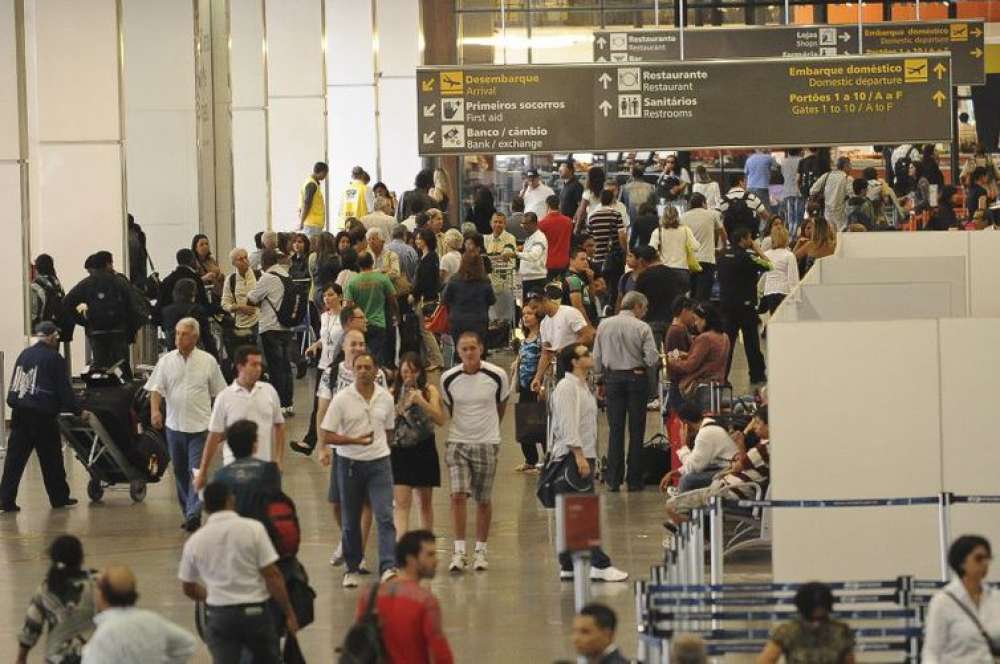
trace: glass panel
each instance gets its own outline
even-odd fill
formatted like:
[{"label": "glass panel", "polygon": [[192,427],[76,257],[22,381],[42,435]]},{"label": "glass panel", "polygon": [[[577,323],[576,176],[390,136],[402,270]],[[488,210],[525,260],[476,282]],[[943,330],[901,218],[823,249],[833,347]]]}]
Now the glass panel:
[{"label": "glass panel", "polygon": [[458,48],[460,59],[463,64],[492,64],[496,61],[494,53],[499,33],[499,14],[479,13],[471,13],[459,15],[459,41]]},{"label": "glass panel", "polygon": [[563,12],[548,11],[532,13],[532,26],[530,44],[532,52],[532,60],[533,64],[593,62],[593,28],[591,22],[592,12]]}]

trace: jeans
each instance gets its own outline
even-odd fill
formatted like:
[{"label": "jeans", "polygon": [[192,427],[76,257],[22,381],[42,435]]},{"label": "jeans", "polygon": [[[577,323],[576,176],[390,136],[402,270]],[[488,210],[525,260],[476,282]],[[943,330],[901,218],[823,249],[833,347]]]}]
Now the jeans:
[{"label": "jeans", "polygon": [[789,237],[794,238],[799,225],[803,219],[804,211],[804,202],[802,196],[790,196],[783,199],[782,204],[784,214],[787,228],[789,233]]},{"label": "jeans", "polygon": [[[649,394],[646,372],[638,374],[631,371],[612,371],[607,374],[605,380],[609,429],[608,470],[608,479],[606,483],[611,487],[617,488],[621,484],[624,477],[630,487],[642,486],[643,482],[640,460],[646,421],[646,407]],[[629,442],[627,460],[627,475],[625,471],[626,462],[624,446],[626,414],[628,418]]]},{"label": "jeans", "polygon": [[378,361],[380,366],[386,366],[384,349],[386,344],[387,330],[383,327],[377,327],[369,322],[365,336],[368,351],[374,355]]},{"label": "jeans", "polygon": [[289,354],[289,345],[292,333],[288,331],[276,331],[264,332],[260,334],[263,352],[271,384],[278,393],[282,409],[293,405],[293,391],[292,378]]},{"label": "jeans", "polygon": [[70,489],[67,483],[62,454],[61,437],[56,415],[26,408],[14,408],[8,449],[0,482],[0,507],[11,507],[15,504],[20,481],[33,449],[38,455],[44,485],[51,505],[55,506],[63,504],[70,498]]},{"label": "jeans", "polygon": [[712,263],[699,262],[703,270],[699,273],[691,273],[691,297],[700,302],[706,302],[710,301],[715,278],[716,265]]},{"label": "jeans", "polygon": [[[593,568],[600,569],[604,569],[611,566],[611,561],[609,556],[605,553],[601,547],[593,547],[590,552],[591,554],[591,564]],[[572,571],[572,554],[565,552],[559,552],[558,557],[560,567],[562,571]],[[589,458],[588,462],[592,470],[596,467],[596,459]]]},{"label": "jeans", "polygon": [[92,365],[106,370],[121,360],[121,369],[128,378],[132,376],[130,364],[128,339],[126,332],[108,332],[87,335],[91,347]]},{"label": "jeans", "polygon": [[765,363],[760,346],[760,339],[758,327],[760,321],[755,306],[740,306],[742,307],[727,308],[722,311],[725,332],[729,338],[730,346],[726,370],[726,377],[728,381],[735,346],[742,331],[744,347],[747,358],[751,383],[761,383],[766,382],[766,370]]},{"label": "jeans", "polygon": [[200,468],[207,432],[187,433],[165,428],[165,433],[170,457],[173,467],[178,501],[183,514],[186,519],[192,519],[199,516],[201,505],[197,491],[192,488],[192,468]]},{"label": "jeans", "polygon": [[697,472],[692,472],[681,476],[678,487],[680,493],[682,493],[709,486],[715,476],[720,470],[716,468]]},{"label": "jeans", "polygon": [[395,550],[396,534],[393,517],[393,481],[390,456],[371,461],[359,461],[340,456],[337,460],[336,470],[339,487],[343,526],[342,531],[343,551],[347,572],[356,573],[364,553],[360,525],[362,508],[366,497],[371,505],[378,532],[379,567],[380,574],[395,566]]},{"label": "jeans", "polygon": [[252,664],[278,664],[281,660],[278,636],[271,611],[266,603],[206,607],[206,639],[214,664],[239,664],[244,648],[250,654]]}]

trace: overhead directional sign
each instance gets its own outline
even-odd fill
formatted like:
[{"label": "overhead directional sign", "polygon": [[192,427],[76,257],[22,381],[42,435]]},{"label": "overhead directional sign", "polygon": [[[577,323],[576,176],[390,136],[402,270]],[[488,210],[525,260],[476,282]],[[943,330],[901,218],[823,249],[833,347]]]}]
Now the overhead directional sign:
[{"label": "overhead directional sign", "polygon": [[649,149],[744,148],[771,146],[886,144],[949,140],[952,132],[950,58],[941,53],[882,56],[687,62],[559,65],[510,67],[417,68],[419,154],[515,153]]},{"label": "overhead directional sign", "polygon": [[[864,25],[862,39],[858,38],[858,25],[819,26],[813,25],[766,26],[742,28],[706,28],[685,30],[683,34],[683,54],[685,60],[742,58],[747,57],[816,57],[863,54],[889,54],[948,51],[952,54],[954,69],[952,77],[954,85],[979,85],[985,83],[983,21],[965,20],[888,23]],[[681,59],[681,33],[675,29],[656,30],[600,31],[594,33],[594,62],[661,62]]]}]

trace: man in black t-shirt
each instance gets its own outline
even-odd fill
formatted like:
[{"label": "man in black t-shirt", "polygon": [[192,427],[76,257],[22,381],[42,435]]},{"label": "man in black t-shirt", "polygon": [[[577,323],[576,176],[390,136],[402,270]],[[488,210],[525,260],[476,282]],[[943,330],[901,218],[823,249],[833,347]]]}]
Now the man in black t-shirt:
[{"label": "man in black t-shirt", "polygon": [[720,290],[720,303],[726,333],[730,341],[730,347],[726,373],[728,379],[735,345],[741,332],[748,363],[751,384],[762,384],[766,382],[766,371],[764,359],[760,349],[759,322],[757,311],[757,285],[760,275],[771,269],[771,264],[751,236],[749,228],[737,227],[729,237],[731,245],[718,260],[718,275]]},{"label": "man in black t-shirt", "polygon": [[[648,308],[645,320],[651,327],[658,352],[662,351],[666,331],[673,319],[672,305],[678,293],[676,276],[672,270],[661,263],[659,252],[650,246],[642,246],[634,248],[633,253],[639,260],[641,271],[636,280],[636,290],[645,295],[648,301]],[[657,377],[660,366],[649,367],[648,374],[651,400],[649,407],[654,410],[659,407],[657,395]]]}]

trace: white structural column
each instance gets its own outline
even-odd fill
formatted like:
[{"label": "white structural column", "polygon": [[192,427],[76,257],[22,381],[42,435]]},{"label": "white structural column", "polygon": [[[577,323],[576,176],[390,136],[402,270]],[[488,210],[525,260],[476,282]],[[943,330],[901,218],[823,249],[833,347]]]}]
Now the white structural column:
[{"label": "white structural column", "polygon": [[360,165],[370,173],[374,181],[382,181],[399,194],[412,187],[413,178],[421,166],[417,148],[415,70],[421,59],[420,37],[421,26],[419,0],[363,0],[356,2],[326,0],[329,151],[331,171],[331,210],[339,209],[340,196],[353,166]]},{"label": "white structural column", "polygon": [[269,181],[266,36],[264,0],[230,0],[230,82],[232,98],[232,131],[235,228],[235,244],[253,251],[253,234],[270,227],[270,185]]},{"label": "white structural column", "polygon": [[172,269],[176,249],[189,245],[193,235],[199,231],[198,170],[195,81],[195,24],[194,5],[191,1],[122,0],[125,63],[124,72],[128,209],[146,233],[148,250],[158,270],[164,275]]},{"label": "white structural column", "polygon": [[[84,258],[101,249],[114,253],[116,269],[123,269],[125,255],[124,164],[122,126],[119,4],[114,0],[24,0],[27,53],[26,58],[31,207],[31,252],[52,254],[60,277],[69,288],[84,276]],[[74,366],[82,359],[82,331],[78,330],[74,350]]]},{"label": "white structural column", "polygon": [[[316,161],[325,161],[327,157],[325,76],[324,71],[324,0],[298,0],[294,2],[267,0],[265,5],[267,53],[268,119],[271,196],[271,228],[284,232],[296,228],[298,223],[299,191]],[[328,220],[331,210],[328,197]]]},{"label": "white structural column", "polygon": [[18,33],[15,0],[0,0],[0,228],[4,229],[5,242],[0,242],[0,265],[4,266],[5,277],[0,284],[0,299],[4,302],[7,315],[0,317],[0,348],[6,359],[4,380],[7,380],[14,360],[24,345],[26,328],[25,309],[25,285],[27,274],[24,252],[26,235],[26,210],[22,202],[22,188],[26,183],[27,173],[26,162],[22,154],[21,126],[22,122],[18,70]]}]

